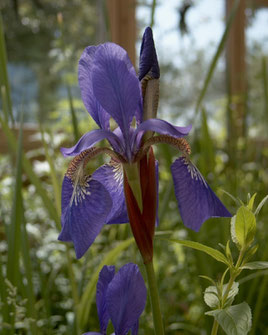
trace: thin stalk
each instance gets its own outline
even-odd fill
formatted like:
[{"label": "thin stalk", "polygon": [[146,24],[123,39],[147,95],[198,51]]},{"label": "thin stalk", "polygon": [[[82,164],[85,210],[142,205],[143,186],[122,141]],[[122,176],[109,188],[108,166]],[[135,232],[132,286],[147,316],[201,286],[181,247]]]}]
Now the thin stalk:
[{"label": "thin stalk", "polygon": [[164,335],[164,331],[161,312],[160,307],[158,291],[155,274],[154,270],[153,261],[150,262],[146,264],[145,265],[145,266],[149,288],[151,304],[152,308],[153,318],[154,325],[155,335]]},{"label": "thin stalk", "polygon": [[211,333],[211,335],[216,335],[218,331],[219,324],[216,320],[215,318],[214,320],[213,327]]},{"label": "thin stalk", "polygon": [[156,0],[154,0],[152,1],[151,14],[151,20],[150,27],[153,28],[154,24],[155,11],[156,7]]},{"label": "thin stalk", "polygon": [[[230,291],[232,287],[235,280],[240,273],[238,270],[241,265],[244,255],[245,251],[243,247],[240,251],[238,259],[235,266],[235,269],[230,270],[230,278],[225,292],[221,300],[220,307],[220,308],[224,308],[224,306],[228,297]],[[211,335],[217,335],[219,324],[217,320],[215,318],[214,320],[213,326],[212,328]]]}]

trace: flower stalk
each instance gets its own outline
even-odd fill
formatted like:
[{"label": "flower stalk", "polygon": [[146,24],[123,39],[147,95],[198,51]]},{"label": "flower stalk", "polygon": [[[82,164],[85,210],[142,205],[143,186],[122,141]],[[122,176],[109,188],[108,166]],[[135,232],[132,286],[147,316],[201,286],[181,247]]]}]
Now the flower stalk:
[{"label": "flower stalk", "polygon": [[153,261],[152,259],[152,261],[146,264],[145,265],[149,289],[151,305],[152,309],[153,319],[154,325],[155,335],[164,335],[164,329],[163,325],[161,312],[160,307],[159,297],[156,279],[154,270]]}]

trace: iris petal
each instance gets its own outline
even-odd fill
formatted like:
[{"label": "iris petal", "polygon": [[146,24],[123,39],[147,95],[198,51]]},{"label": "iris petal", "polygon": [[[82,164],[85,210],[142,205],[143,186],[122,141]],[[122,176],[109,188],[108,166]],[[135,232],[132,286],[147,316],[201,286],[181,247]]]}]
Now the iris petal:
[{"label": "iris petal", "polygon": [[151,131],[159,133],[159,134],[168,135],[179,138],[188,135],[192,127],[191,125],[190,125],[186,127],[182,127],[174,126],[168,122],[160,119],[148,119],[140,124],[135,131],[133,144],[137,147],[139,147],[140,141],[142,137],[143,132],[147,131]]},{"label": "iris petal", "polygon": [[69,178],[65,176],[63,181],[62,190],[62,218],[61,216],[62,230],[58,238],[60,241],[73,241],[77,258],[81,258],[97,237],[106,221],[112,205],[112,201],[109,194],[101,183],[92,179],[90,180],[85,180],[84,186],[76,186],[75,191],[74,189],[73,182]]},{"label": "iris petal", "polygon": [[141,80],[146,76],[149,72],[151,76],[156,79],[160,77],[160,72],[157,58],[153,37],[152,30],[149,26],[145,30],[142,41],[140,54],[139,73],[139,80]]},{"label": "iris petal", "polygon": [[88,46],[83,52],[80,58],[78,68],[78,79],[81,92],[82,99],[87,110],[92,117],[98,125],[101,128],[105,129],[109,129],[109,114],[104,110],[95,97],[92,86],[92,68],[94,61],[94,56],[96,51],[98,47],[94,46]]},{"label": "iris petal", "polygon": [[111,161],[111,164],[106,164],[101,167],[94,172],[93,178],[103,184],[103,185],[109,193],[113,202],[112,208],[107,218],[107,223],[109,224],[120,223],[124,223],[129,222],[125,200],[124,192],[123,175],[123,169],[121,164]]},{"label": "iris petal", "polygon": [[131,328],[136,327],[137,322],[145,307],[147,294],[144,282],[137,265],[130,263],[123,266],[114,277],[109,285],[106,296],[107,298],[107,309],[112,321],[116,335],[126,335]]},{"label": "iris petal", "polygon": [[196,231],[198,231],[203,223],[205,221],[211,217],[231,217],[231,215],[216,195],[211,189],[197,168],[189,161],[185,157],[181,157],[172,164],[171,169],[174,182],[175,192],[181,217],[184,225]]},{"label": "iris petal", "polygon": [[96,301],[99,319],[100,321],[100,328],[102,333],[106,335],[106,331],[109,321],[110,318],[107,311],[106,302],[106,294],[109,283],[111,282],[114,277],[115,273],[115,267],[113,266],[104,266],[101,271],[99,275],[99,279],[97,285]]},{"label": "iris petal", "polygon": [[110,131],[106,130],[97,129],[89,132],[82,136],[77,143],[77,144],[70,148],[61,148],[61,152],[65,157],[70,156],[75,156],[79,154],[83,151],[90,148],[96,144],[98,142],[104,139],[106,139],[110,142],[113,147],[117,148],[121,148],[121,144],[119,139],[115,134]]},{"label": "iris petal", "polygon": [[[95,61],[92,69],[93,89],[95,96],[104,109],[113,117],[121,129],[126,142],[129,141],[128,137],[130,124],[139,106],[140,100],[141,99],[139,82],[135,72],[135,70],[125,50],[116,44],[110,43],[106,43],[99,46],[95,54]],[[130,145],[127,142],[127,147]]]}]

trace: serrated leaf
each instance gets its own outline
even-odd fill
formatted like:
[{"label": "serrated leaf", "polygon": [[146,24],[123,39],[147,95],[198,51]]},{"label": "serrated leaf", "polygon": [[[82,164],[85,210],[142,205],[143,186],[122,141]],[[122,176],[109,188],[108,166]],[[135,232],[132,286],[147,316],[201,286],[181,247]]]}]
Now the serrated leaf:
[{"label": "serrated leaf", "polygon": [[256,193],[249,199],[247,207],[251,212],[253,209],[254,203],[257,193]]},{"label": "serrated leaf", "polygon": [[[207,287],[204,293],[204,300],[207,305],[212,308],[215,308],[219,306],[219,304],[218,291],[216,286],[210,286],[208,287]],[[230,291],[227,298],[228,304],[231,304],[238,293],[239,289],[239,286],[238,282],[234,282]],[[227,288],[228,284],[224,284],[226,285],[223,285],[223,290],[222,295],[224,296],[225,293]]]},{"label": "serrated leaf", "polygon": [[225,308],[226,309],[219,309],[205,313],[206,315],[210,315],[214,317],[218,322],[226,333],[228,335],[247,335],[250,330],[252,324],[252,320],[251,311],[249,306],[245,301],[243,303]]},{"label": "serrated leaf", "polygon": [[260,261],[256,261],[254,262],[250,262],[245,264],[240,268],[244,269],[255,270],[264,269],[268,269],[268,262]]},{"label": "serrated leaf", "polygon": [[181,245],[192,248],[196,250],[202,251],[209,255],[218,261],[223,263],[229,266],[228,260],[226,258],[223,253],[215,249],[202,244],[197,242],[186,240],[171,239],[165,238],[159,238],[165,240],[166,240],[170,242],[181,244]]},{"label": "serrated leaf", "polygon": [[255,236],[256,228],[256,219],[254,214],[246,207],[245,206],[241,206],[238,210],[235,219],[235,223],[232,222],[234,218],[232,218],[231,222],[231,226],[235,225],[233,226],[231,230],[233,229],[232,234],[234,233],[235,235],[234,239],[237,241],[236,243],[239,249],[243,248],[241,247],[249,246],[253,241]]}]

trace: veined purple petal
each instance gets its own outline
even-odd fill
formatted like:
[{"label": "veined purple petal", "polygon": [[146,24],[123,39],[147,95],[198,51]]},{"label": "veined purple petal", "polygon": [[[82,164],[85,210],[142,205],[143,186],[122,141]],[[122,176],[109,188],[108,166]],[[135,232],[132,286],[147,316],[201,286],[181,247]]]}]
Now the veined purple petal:
[{"label": "veined purple petal", "polygon": [[95,171],[92,177],[100,182],[105,188],[109,193],[113,202],[112,208],[107,218],[106,222],[107,224],[120,223],[124,223],[129,222],[125,200],[123,178],[123,169],[121,164],[116,162],[112,160],[110,164],[106,164],[101,167]]},{"label": "veined purple petal", "polygon": [[135,72],[135,70],[125,50],[116,44],[110,43],[106,43],[99,46],[95,54],[94,63],[92,71],[93,87],[94,94],[101,105],[114,119],[121,129],[128,148],[129,148],[128,139],[130,124],[138,108],[141,99],[139,82]]},{"label": "veined purple petal", "polygon": [[156,79],[160,77],[160,72],[157,57],[155,48],[154,43],[152,31],[150,27],[147,27],[145,30],[142,41],[140,54],[139,75],[139,80],[141,80],[146,76],[149,72],[151,76]]},{"label": "veined purple petal", "polygon": [[117,148],[121,148],[121,144],[119,139],[115,134],[108,130],[97,129],[89,132],[82,136],[79,140],[76,145],[70,148],[61,148],[61,152],[65,157],[70,156],[75,156],[79,154],[83,151],[90,148],[96,144],[98,142],[104,139],[106,139],[110,142],[112,146]]},{"label": "veined purple petal", "polygon": [[112,201],[109,194],[101,183],[88,177],[84,180],[83,185],[76,185],[75,190],[72,180],[65,176],[63,181],[62,190],[62,218],[61,216],[62,230],[58,238],[60,241],[73,241],[77,258],[81,258],[97,237],[106,221],[112,205]]},{"label": "veined purple petal", "polygon": [[106,330],[109,322],[110,317],[107,311],[106,300],[106,294],[109,283],[111,282],[114,277],[115,273],[115,267],[113,266],[104,266],[99,274],[99,277],[97,285],[96,301],[98,313],[100,324],[101,333],[106,334]]},{"label": "veined purple petal", "polygon": [[116,335],[126,335],[130,329],[136,326],[136,324],[145,307],[147,294],[144,282],[137,265],[130,263],[123,266],[114,277],[108,287],[106,296],[107,300],[107,309],[112,321]]},{"label": "veined purple petal", "polygon": [[153,131],[162,134],[169,135],[174,137],[178,137],[178,138],[186,136],[190,131],[192,127],[191,125],[190,125],[186,127],[182,127],[174,126],[168,122],[160,119],[148,119],[140,124],[137,128],[135,134],[136,132],[136,135],[142,131]]},{"label": "veined purple petal", "polygon": [[186,127],[182,127],[174,126],[168,122],[160,119],[148,119],[140,124],[136,129],[134,134],[132,135],[132,139],[131,143],[133,152],[137,151],[139,149],[141,141],[143,135],[146,131],[150,131],[157,132],[163,135],[169,135],[178,138],[186,136],[190,131],[192,127],[191,125],[190,125]]},{"label": "veined purple petal", "polygon": [[230,217],[232,216],[209,186],[197,168],[189,161],[185,157],[181,157],[172,164],[171,169],[174,182],[175,192],[181,217],[184,225],[196,231],[198,231],[203,223],[205,221],[211,217]]},{"label": "veined purple petal", "polygon": [[110,116],[102,107],[97,100],[93,92],[92,83],[92,69],[94,61],[94,56],[96,51],[98,47],[96,46],[88,46],[83,52],[80,58],[78,68],[78,79],[81,92],[82,99],[87,110],[92,117],[98,125],[101,128],[105,129],[109,129],[109,120]]}]

